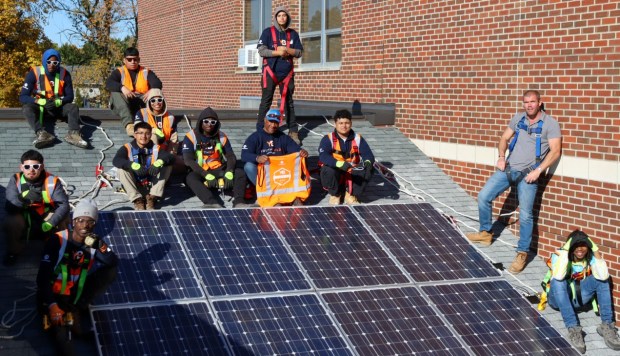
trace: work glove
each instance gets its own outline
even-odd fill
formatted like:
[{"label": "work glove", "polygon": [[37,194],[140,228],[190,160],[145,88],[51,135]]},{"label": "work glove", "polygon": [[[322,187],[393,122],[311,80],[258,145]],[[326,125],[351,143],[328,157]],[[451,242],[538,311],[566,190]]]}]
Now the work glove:
[{"label": "work glove", "polygon": [[157,135],[160,138],[164,138],[164,134],[163,131],[162,131],[158,128],[154,128],[153,131],[153,133]]},{"label": "work glove", "polygon": [[47,232],[51,230],[53,227],[54,226],[50,223],[46,221],[42,223],[42,227],[41,228],[43,232]]},{"label": "work glove", "polygon": [[35,100],[35,103],[41,106],[45,106],[47,102],[47,100],[43,98],[42,98]]},{"label": "work glove", "polygon": [[34,202],[38,202],[42,201],[42,194],[40,190],[40,189],[33,188],[22,192],[21,195],[22,199],[31,203]]},{"label": "work glove", "polygon": [[45,109],[50,111],[56,109],[56,106],[54,100],[47,100],[46,104],[44,105]]},{"label": "work glove", "polygon": [[371,161],[367,160],[365,161],[364,162],[364,169],[365,175],[364,179],[367,181],[369,181],[370,180],[374,169]]},{"label": "work glove", "polygon": [[62,100],[58,98],[54,100],[55,107],[59,107],[62,106]]},{"label": "work glove", "polygon": [[148,171],[146,167],[144,167],[138,163],[134,162],[131,164],[131,168],[137,176],[146,176],[148,173]]},{"label": "work glove", "polygon": [[230,172],[226,172],[224,176],[224,188],[225,190],[234,188],[233,187],[234,180],[234,176],[233,172],[229,171]]},{"label": "work glove", "polygon": [[63,322],[63,316],[65,312],[59,307],[58,307],[57,303],[54,303],[49,306],[49,311],[51,322],[54,325],[60,326]]},{"label": "work glove", "polygon": [[99,249],[100,245],[100,240],[99,236],[93,233],[89,233],[85,238],[84,241],[84,245],[89,248]]},{"label": "work glove", "polygon": [[148,174],[154,177],[158,175],[160,171],[164,164],[164,163],[161,159],[157,159],[148,169]]},{"label": "work glove", "polygon": [[345,161],[337,161],[336,166],[337,168],[346,172],[352,167],[350,163]]},{"label": "work glove", "polygon": [[204,184],[209,188],[218,188],[218,183],[216,178],[212,173],[211,175],[210,173],[205,176],[205,180]]}]

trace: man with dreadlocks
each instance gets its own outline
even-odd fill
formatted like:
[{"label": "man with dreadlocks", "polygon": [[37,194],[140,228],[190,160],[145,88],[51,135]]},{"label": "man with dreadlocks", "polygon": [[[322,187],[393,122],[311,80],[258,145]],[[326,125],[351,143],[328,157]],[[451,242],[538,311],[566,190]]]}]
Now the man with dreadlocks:
[{"label": "man with dreadlocks", "polygon": [[606,345],[613,350],[620,350],[620,340],[613,320],[613,316],[608,269],[605,261],[600,253],[596,244],[583,231],[575,230],[569,235],[566,243],[551,259],[551,277],[548,295],[548,303],[552,308],[560,310],[564,322],[569,332],[569,340],[581,353],[585,353],[586,348],[582,331],[575,309],[581,307],[596,297],[598,302],[602,324],[598,326],[597,331],[604,339]]}]

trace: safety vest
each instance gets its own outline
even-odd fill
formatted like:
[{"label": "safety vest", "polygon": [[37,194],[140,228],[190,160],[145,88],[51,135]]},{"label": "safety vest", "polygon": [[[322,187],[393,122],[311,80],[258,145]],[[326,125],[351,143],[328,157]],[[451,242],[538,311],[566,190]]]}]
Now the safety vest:
[{"label": "safety vest", "polygon": [[[47,172],[44,180],[42,194],[42,201],[38,202],[32,202],[29,208],[32,208],[38,215],[42,216],[50,210],[55,208],[55,204],[52,198],[56,185],[59,179]],[[17,191],[20,196],[23,190],[23,189],[27,188],[27,181],[22,173],[15,173]]]},{"label": "safety vest", "polygon": [[139,66],[136,74],[135,87],[133,83],[129,71],[125,66],[117,67],[121,75],[121,84],[132,91],[132,92],[136,92],[141,94],[145,94],[150,88],[147,80],[148,76],[149,69],[145,67]]},{"label": "safety vest", "polygon": [[536,138],[536,163],[530,167],[533,170],[537,168],[540,164],[541,160],[541,144],[542,132],[543,120],[539,120],[537,126],[531,129],[526,122],[526,118],[527,117],[523,116],[517,125],[514,137],[509,146],[509,153],[513,152],[513,149],[516,144],[520,131],[523,130],[528,133],[534,133]]},{"label": "safety vest", "polygon": [[279,203],[292,203],[297,197],[303,202],[309,197],[311,189],[310,175],[306,166],[305,158],[300,157],[299,152],[281,156],[268,156],[269,160],[267,162],[258,165],[257,184],[256,183],[257,201],[261,207],[268,207],[273,206]]},{"label": "safety vest", "polygon": [[193,143],[196,161],[204,170],[213,170],[222,166],[225,159],[223,151],[223,148],[229,140],[223,132],[219,131],[218,142],[212,147],[207,147],[203,150],[198,143],[194,130],[192,130],[185,136]]},{"label": "safety vest", "polygon": [[[267,88],[267,75],[272,78],[273,84],[283,86],[281,91],[280,118],[280,124],[284,123],[283,122],[283,118],[285,114],[286,103],[286,99],[288,91],[288,85],[290,81],[294,75],[294,70],[293,59],[290,57],[286,60],[289,61],[291,65],[291,70],[284,79],[280,83],[277,78],[277,77],[273,71],[269,66],[266,58],[263,58],[263,67],[262,80],[263,88]],[[275,26],[271,26],[271,34],[273,45],[274,51],[279,45],[277,39]],[[286,35],[286,49],[290,48],[290,41],[291,35],[290,29],[285,29]]]},{"label": "safety vest", "polygon": [[54,83],[52,84],[45,73],[45,68],[42,66],[37,67],[32,65],[31,69],[35,75],[35,96],[38,98],[47,98],[45,99],[59,98],[64,92],[64,86],[66,71],[65,67],[60,67],[59,71],[56,72],[54,76]]},{"label": "safety vest", "polygon": [[[141,164],[139,157],[141,150],[146,150],[147,158],[146,164],[145,165],[148,169],[154,161],[155,162],[158,158],[159,146],[154,144],[152,148],[146,148],[142,149],[133,147],[131,144],[127,143],[124,146],[126,147],[128,154],[128,159],[133,162]],[[142,176],[138,176],[134,171],[134,176],[138,184],[144,185],[148,185],[151,179],[150,175]]]},{"label": "safety vest", "polygon": [[77,284],[77,290],[76,297],[73,303],[77,303],[82,293],[88,272],[94,263],[93,255],[95,250],[90,248],[87,252],[81,249],[75,250],[71,256],[66,250],[70,233],[67,229],[56,233],[61,246],[59,252],[57,263],[54,270],[56,278],[52,283],[52,290],[54,294],[69,296],[73,287]]},{"label": "safety vest", "polygon": [[351,147],[349,152],[342,152],[340,145],[340,141],[336,132],[331,132],[333,133],[326,135],[331,138],[332,146],[332,155],[336,160],[341,161],[345,161],[351,163],[353,167],[360,163],[361,159],[359,152],[359,148],[361,137],[359,134],[355,134],[355,136],[351,143]]},{"label": "safety vest", "polygon": [[164,144],[161,145],[163,150],[167,150],[167,146],[172,134],[172,126],[173,128],[175,118],[166,111],[164,115],[156,117],[149,112],[145,107],[141,111],[143,120],[149,123],[152,128],[156,128],[162,131],[164,135]]}]

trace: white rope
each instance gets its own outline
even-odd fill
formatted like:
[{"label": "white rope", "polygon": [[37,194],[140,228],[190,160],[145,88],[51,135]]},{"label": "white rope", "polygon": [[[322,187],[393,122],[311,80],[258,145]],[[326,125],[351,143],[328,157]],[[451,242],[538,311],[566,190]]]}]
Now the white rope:
[{"label": "white rope", "polygon": [[[36,317],[36,309],[32,308],[17,308],[18,303],[34,296],[37,292],[31,292],[31,293],[22,298],[18,299],[13,302],[13,308],[5,313],[2,318],[0,327],[7,330],[29,318],[21,327],[18,333],[13,335],[1,335],[0,339],[10,340],[19,337],[23,332],[26,326],[28,326]],[[21,317],[16,319],[16,314],[19,312],[27,312]],[[27,288],[32,290],[35,288]]]}]

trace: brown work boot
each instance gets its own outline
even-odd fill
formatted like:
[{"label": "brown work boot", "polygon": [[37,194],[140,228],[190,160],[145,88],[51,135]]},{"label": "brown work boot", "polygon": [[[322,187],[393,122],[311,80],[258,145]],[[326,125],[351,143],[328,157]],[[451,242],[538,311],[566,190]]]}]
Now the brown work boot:
[{"label": "brown work boot", "polygon": [[133,201],[134,206],[134,210],[144,210],[146,209],[145,204],[145,199],[142,197],[140,197]]},{"label": "brown work boot", "polygon": [[155,210],[155,205],[159,197],[148,194],[146,197],[146,210]]},{"label": "brown work boot", "polygon": [[340,205],[341,203],[341,196],[339,195],[330,195],[329,200],[329,205]]},{"label": "brown work boot", "polygon": [[77,147],[82,148],[86,148],[88,147],[88,143],[84,140],[82,138],[79,132],[79,130],[69,130],[67,134],[64,139],[65,141],[66,142]]},{"label": "brown work boot", "polygon": [[299,138],[298,132],[289,132],[289,136],[293,141],[299,145],[301,145],[301,142]]},{"label": "brown work boot", "polygon": [[527,260],[528,254],[527,256],[527,252],[518,252],[513,262],[509,268],[508,271],[514,274],[517,274],[521,272],[525,268]]},{"label": "brown work boot", "polygon": [[466,234],[466,236],[470,241],[475,243],[479,243],[484,246],[488,246],[491,245],[493,239],[493,235],[489,232],[485,231],[479,231],[481,232],[470,233]]},{"label": "brown work boot", "polygon": [[345,195],[344,202],[349,205],[356,205],[360,204],[360,203],[356,197],[350,194],[348,193],[350,192],[345,192]]},{"label": "brown work boot", "polygon": [[46,147],[47,147],[53,144],[55,140],[55,136],[49,133],[43,129],[40,129],[36,134],[36,139],[32,142],[35,147],[35,148],[40,149]]},{"label": "brown work boot", "polygon": [[131,123],[125,126],[125,128],[126,132],[129,137],[134,137],[134,124]]}]

